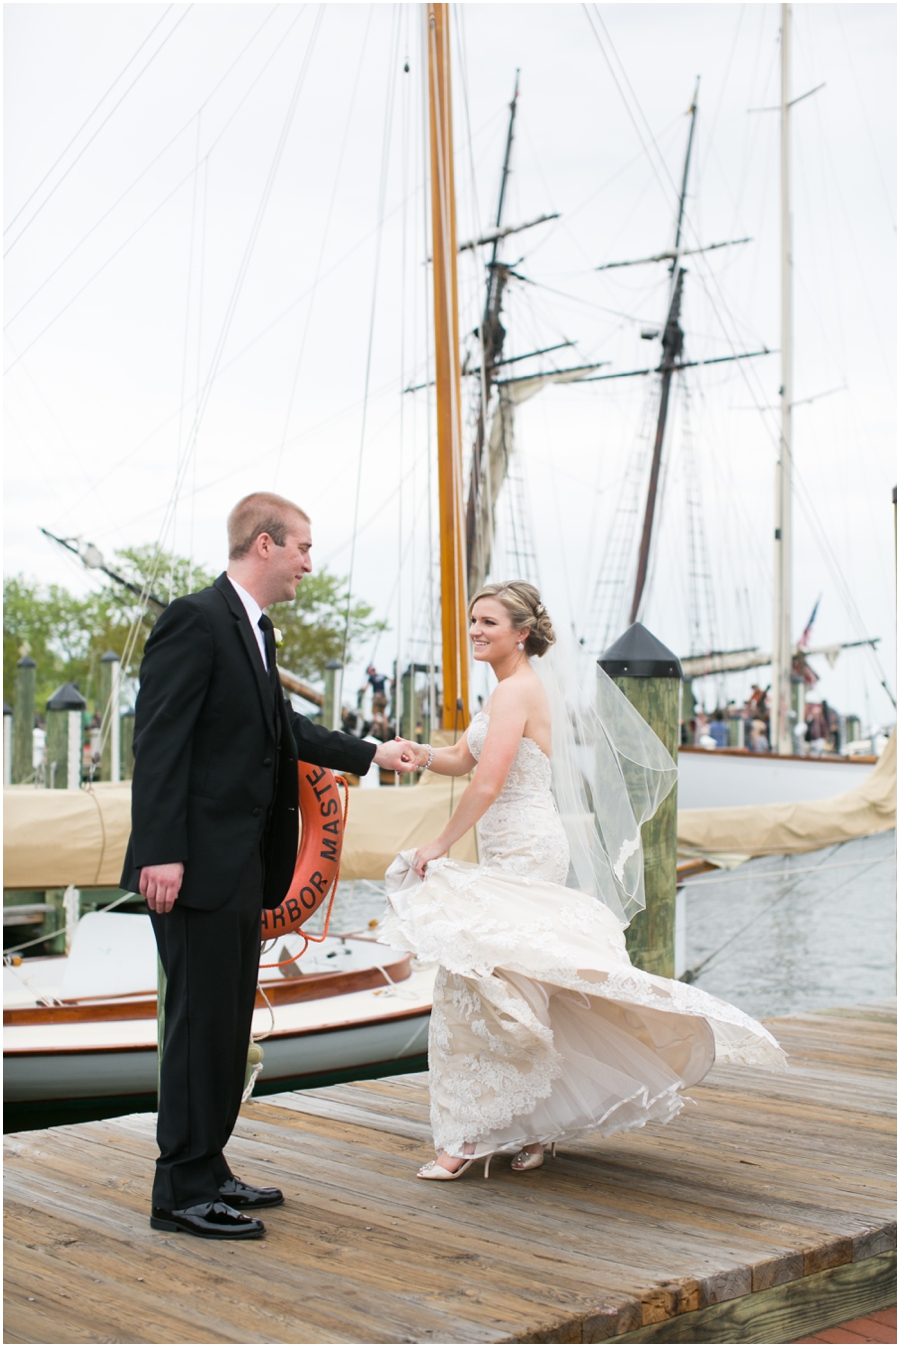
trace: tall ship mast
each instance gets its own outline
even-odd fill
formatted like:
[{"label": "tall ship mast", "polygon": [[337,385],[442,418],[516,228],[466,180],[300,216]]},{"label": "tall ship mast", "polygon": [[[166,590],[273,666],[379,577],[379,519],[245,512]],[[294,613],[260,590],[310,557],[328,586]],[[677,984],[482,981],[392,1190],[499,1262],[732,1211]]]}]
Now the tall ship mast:
[{"label": "tall ship mast", "polygon": [[458,309],[456,217],[453,163],[452,115],[448,4],[427,4],[427,24],[435,343],[441,591],[442,673],[442,728],[460,733],[468,724],[468,683],[469,665],[463,507],[462,436]]}]

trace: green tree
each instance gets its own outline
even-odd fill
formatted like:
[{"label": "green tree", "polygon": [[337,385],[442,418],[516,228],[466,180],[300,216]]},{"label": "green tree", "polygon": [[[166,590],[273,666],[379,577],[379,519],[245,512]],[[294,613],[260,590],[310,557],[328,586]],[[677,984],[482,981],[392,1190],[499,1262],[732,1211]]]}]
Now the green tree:
[{"label": "green tree", "polygon": [[[77,682],[91,709],[98,709],[100,658],[109,649],[120,655],[125,675],[136,680],[146,639],[159,613],[152,607],[143,607],[136,596],[116,582],[95,571],[101,587],[85,596],[75,596],[62,585],[43,585],[20,574],[4,579],[4,700],[13,702],[17,662],[26,648],[37,663],[37,710],[41,713],[49,696],[64,682]],[[284,634],[279,659],[284,668],[311,682],[320,682],[325,663],[343,654],[347,599],[346,581],[325,570],[304,578],[295,601],[275,607],[272,618]],[[179,556],[164,555],[157,560],[153,545],[117,551],[112,567],[128,581],[145,588],[163,602],[212,584],[212,575]],[[351,603],[348,649],[386,627],[384,623],[372,620],[372,607],[362,602]]]},{"label": "green tree", "polygon": [[[278,661],[288,671],[309,682],[321,682],[325,665],[332,659],[343,660],[345,626],[347,622],[347,581],[324,568],[304,578],[293,602],[275,605],[271,611],[272,620],[281,631],[283,640]],[[387,628],[386,622],[372,619],[373,609],[363,601],[351,602],[349,614],[348,656],[362,641]]]}]

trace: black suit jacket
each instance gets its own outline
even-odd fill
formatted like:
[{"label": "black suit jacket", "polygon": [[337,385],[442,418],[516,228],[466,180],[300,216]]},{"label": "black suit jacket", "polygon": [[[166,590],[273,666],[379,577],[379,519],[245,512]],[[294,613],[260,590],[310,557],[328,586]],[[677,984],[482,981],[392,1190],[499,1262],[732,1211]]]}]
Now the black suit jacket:
[{"label": "black suit jacket", "polygon": [[225,573],[211,587],[172,602],[159,617],[146,643],[135,710],[131,832],[121,882],[123,888],[138,891],[142,866],[181,861],[186,868],[178,902],[191,907],[214,911],[232,898],[262,846],[264,865],[263,906],[278,907],[290,885],[298,846],[298,760],[364,775],[378,746],[314,724],[286,703],[280,683],[267,674],[247,613]]}]

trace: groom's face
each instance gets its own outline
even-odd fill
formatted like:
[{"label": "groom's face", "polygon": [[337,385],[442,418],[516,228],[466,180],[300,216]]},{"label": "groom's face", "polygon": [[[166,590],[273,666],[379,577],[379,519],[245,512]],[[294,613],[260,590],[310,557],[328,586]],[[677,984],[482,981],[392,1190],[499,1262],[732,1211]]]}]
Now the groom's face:
[{"label": "groom's face", "polygon": [[268,602],[284,602],[295,598],[297,588],[303,577],[312,571],[311,550],[312,545],[311,526],[307,521],[298,517],[292,522],[288,531],[284,547],[273,547],[271,554],[269,574],[273,596]]}]

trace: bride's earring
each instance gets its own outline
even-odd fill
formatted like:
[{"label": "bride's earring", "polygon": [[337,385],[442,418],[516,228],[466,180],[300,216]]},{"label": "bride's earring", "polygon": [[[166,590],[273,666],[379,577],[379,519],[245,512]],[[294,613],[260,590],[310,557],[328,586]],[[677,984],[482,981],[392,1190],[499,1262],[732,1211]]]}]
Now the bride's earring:
[{"label": "bride's earring", "polygon": [[522,642],[517,643],[517,649],[520,651],[524,649],[524,646]]}]

